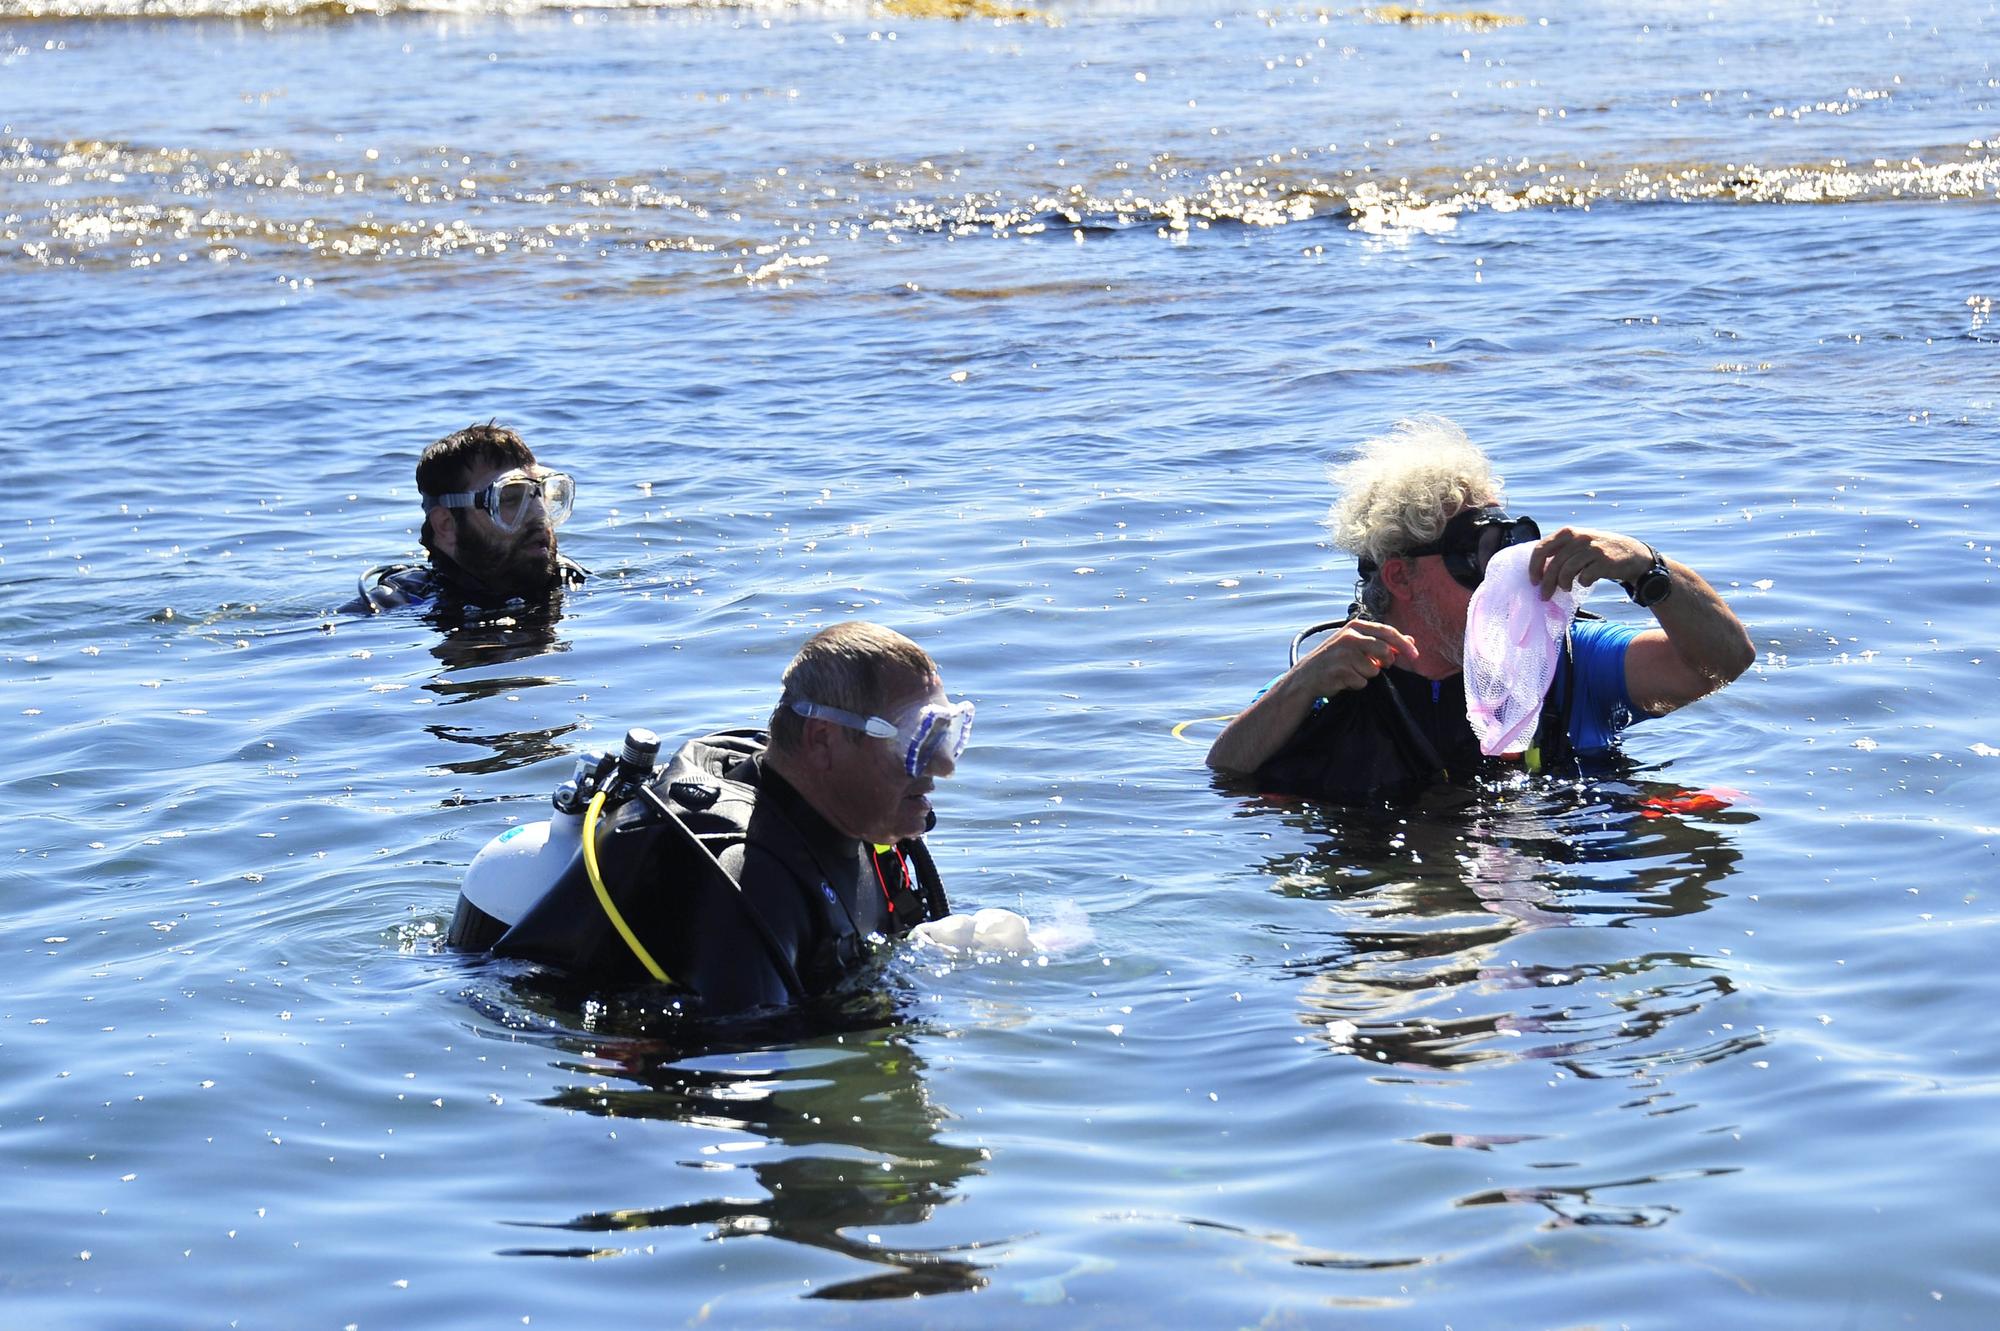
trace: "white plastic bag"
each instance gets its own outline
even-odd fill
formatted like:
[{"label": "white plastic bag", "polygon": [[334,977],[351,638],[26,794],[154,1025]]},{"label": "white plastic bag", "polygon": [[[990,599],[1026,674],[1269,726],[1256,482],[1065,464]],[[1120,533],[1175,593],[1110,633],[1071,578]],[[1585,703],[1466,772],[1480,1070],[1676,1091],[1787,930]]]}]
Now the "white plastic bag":
[{"label": "white plastic bag", "polygon": [[1491,558],[1468,609],[1464,657],[1464,679],[1468,718],[1485,755],[1518,754],[1528,747],[1540,718],[1544,697],[1554,676],[1569,623],[1590,589],[1560,589],[1545,602],[1527,572],[1535,543],[1521,543],[1502,550]]},{"label": "white plastic bag", "polygon": [[941,947],[951,952],[1022,953],[1038,950],[1039,946],[1030,936],[1027,920],[1018,913],[1000,908],[988,907],[971,914],[954,913],[940,919],[919,923],[911,932],[915,939]]}]

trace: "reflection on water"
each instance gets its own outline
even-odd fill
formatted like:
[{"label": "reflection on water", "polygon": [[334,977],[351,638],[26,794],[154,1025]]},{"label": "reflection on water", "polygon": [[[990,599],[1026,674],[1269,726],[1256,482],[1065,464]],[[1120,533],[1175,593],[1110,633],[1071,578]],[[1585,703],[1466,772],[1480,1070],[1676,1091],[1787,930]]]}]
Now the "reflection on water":
[{"label": "reflection on water", "polygon": [[1497,1189],[1460,1199],[1459,1205],[1469,1207],[1528,1202],[1546,1208],[1553,1217],[1548,1228],[1609,1225],[1639,1228],[1657,1227],[1679,1212],[1679,1208],[1669,1204],[1640,1205],[1605,1199],[1604,1194],[1620,1189],[1652,1186],[1680,1179],[1725,1176],[1739,1172],[1731,1168],[1711,1168],[1632,1178],[1599,1185],[1567,1187],[1559,1186]]},{"label": "reflection on water", "polygon": [[[941,1141],[940,1128],[951,1115],[931,1100],[910,1031],[897,1026],[887,998],[865,994],[761,1023],[712,1026],[679,1021],[677,1013],[584,1004],[588,1022],[644,1034],[558,1035],[556,1069],[580,1080],[542,1101],[552,1107],[604,1117],[669,1120],[706,1130],[732,1130],[754,1140],[711,1142],[676,1164],[714,1182],[713,1196],[651,1205],[640,1195],[627,1205],[543,1223],[549,1229],[605,1236],[585,1246],[522,1246],[509,1255],[595,1257],[618,1251],[617,1236],[664,1228],[700,1229],[715,1238],[761,1235],[850,1257],[873,1268],[869,1273],[814,1288],[806,1297],[834,1300],[899,1298],[978,1289],[988,1281],[974,1255],[986,1242],[925,1247],[885,1242],[887,1227],[920,1225],[954,1197],[961,1180],[984,1171],[987,1152]],[[549,996],[517,989],[512,996],[549,1011]]]},{"label": "reflection on water", "polygon": [[[455,706],[511,697],[567,682],[563,676],[548,674],[483,673],[480,668],[506,665],[547,654],[568,652],[570,643],[557,635],[563,612],[559,595],[544,606],[520,608],[506,614],[462,618],[454,612],[432,613],[425,620],[442,634],[429,650],[450,671],[422,687],[438,696],[441,706]],[[433,770],[460,776],[482,776],[531,766],[567,752],[563,740],[584,727],[581,720],[573,720],[553,725],[489,731],[436,721],[423,728],[440,741],[476,750],[475,755],[434,764]],[[482,712],[505,720],[505,712]]]},{"label": "reflection on water", "polygon": [[[1637,160],[1436,162],[1427,154],[1369,160],[1311,140],[1262,157],[1220,156],[1198,141],[1107,166],[1061,160],[1061,187],[1001,176],[963,187],[985,164],[799,163],[800,179],[757,178],[733,196],[699,171],[663,183],[530,177],[519,162],[444,152],[377,161],[375,152],[299,160],[262,146],[233,155],[92,141],[50,142],[19,138],[0,143],[0,205],[16,209],[0,220],[0,262],[110,272],[134,263],[295,264],[302,253],[317,264],[300,289],[364,278],[381,265],[567,265],[608,248],[674,274],[676,285],[791,287],[814,270],[859,257],[862,235],[1093,239],[1146,231],[1175,246],[1210,228],[1308,226],[1332,219],[1366,235],[1391,238],[1449,233],[1469,214],[1661,203],[1851,204],[1909,199],[1983,203],[2000,183],[2000,161],[1981,140],[1863,166],[1773,160],[1757,165],[1646,156]],[[813,220],[803,229],[790,222],[801,210]],[[8,185],[41,187],[24,199]]]},{"label": "reflection on water", "polygon": [[[543,604],[515,607],[504,612],[466,613],[457,607],[441,607],[425,612],[423,619],[442,634],[431,653],[449,669],[462,670],[482,665],[506,664],[553,652],[567,652],[571,645],[557,633],[563,617],[564,597],[557,591]],[[491,696],[500,689],[479,690],[470,688],[459,691],[474,697]],[[536,683],[557,682],[552,679],[537,679]]]},{"label": "reflection on water", "polygon": [[[1738,989],[1722,957],[1699,956],[1661,944],[1659,923],[1708,911],[1740,860],[1731,832],[1756,820],[1719,796],[1633,778],[1628,768],[1612,779],[1574,784],[1524,782],[1443,796],[1422,810],[1327,813],[1302,805],[1281,815],[1311,838],[1307,851],[1265,866],[1281,894],[1336,903],[1340,925],[1332,935],[1292,940],[1302,1022],[1330,1052],[1383,1066],[1377,1079],[1419,1082],[1535,1071],[1532,1076],[1626,1082],[1632,1094],[1615,1109],[1657,1118],[1692,1108],[1667,1082],[1671,1071],[1714,1063],[1764,1046],[1765,1031],[1736,1031],[1709,1012]],[[1501,1186],[1458,1198],[1460,1208],[1527,1202],[1551,1212],[1550,1226],[1656,1227],[1678,1212],[1669,1202],[1624,1200],[1631,1192],[1736,1171],[1704,1168],[1582,1184]],[[1426,1132],[1412,1141],[1478,1151],[1527,1145],[1535,1170],[1575,1168],[1563,1145],[1567,1132]]]},{"label": "reflection on water", "polygon": [[[1336,901],[1344,926],[1332,937],[1292,941],[1303,957],[1288,968],[1307,979],[1304,1017],[1333,1047],[1384,1063],[1449,1071],[1495,1060],[1557,1059],[1581,1077],[1625,1075],[1629,1050],[1644,1046],[1639,1065],[1705,1056],[1668,1047],[1678,1024],[1733,988],[1719,961],[1643,946],[1656,938],[1634,925],[1704,912],[1740,858],[1727,833],[1755,816],[1723,807],[1694,818],[1665,809],[1688,793],[1657,783],[1619,781],[1572,786],[1523,785],[1502,800],[1489,793],[1449,814],[1354,813],[1337,822],[1308,805],[1282,815],[1313,838],[1306,852],[1267,862],[1266,870],[1284,895]],[[1572,930],[1561,965],[1524,962],[1513,945],[1527,933]]]},{"label": "reflection on water", "polygon": [[580,721],[555,726],[498,733],[483,733],[449,725],[429,724],[424,727],[427,732],[445,743],[465,745],[481,751],[479,756],[433,764],[433,770],[462,776],[483,775],[530,766],[569,751],[561,741],[583,727]]}]

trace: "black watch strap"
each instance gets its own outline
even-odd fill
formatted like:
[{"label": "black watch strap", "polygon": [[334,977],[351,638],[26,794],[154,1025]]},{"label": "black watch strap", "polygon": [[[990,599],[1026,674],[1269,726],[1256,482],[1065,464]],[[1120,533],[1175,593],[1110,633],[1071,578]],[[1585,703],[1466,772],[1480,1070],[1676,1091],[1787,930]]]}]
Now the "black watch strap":
[{"label": "black watch strap", "polygon": [[1651,566],[1634,580],[1619,584],[1624,588],[1632,602],[1642,608],[1650,608],[1666,598],[1672,591],[1672,578],[1664,560],[1654,548],[1649,545],[1648,551],[1652,559]]}]

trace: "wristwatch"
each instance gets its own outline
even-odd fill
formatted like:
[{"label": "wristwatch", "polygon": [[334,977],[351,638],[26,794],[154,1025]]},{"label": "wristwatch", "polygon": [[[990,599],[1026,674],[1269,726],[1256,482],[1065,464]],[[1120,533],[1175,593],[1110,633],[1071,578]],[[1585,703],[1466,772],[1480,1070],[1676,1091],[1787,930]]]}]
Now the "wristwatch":
[{"label": "wristwatch", "polygon": [[1650,608],[1668,597],[1672,589],[1671,575],[1662,557],[1649,544],[1648,551],[1652,559],[1651,566],[1632,581],[1620,583],[1634,604],[1642,608]]}]

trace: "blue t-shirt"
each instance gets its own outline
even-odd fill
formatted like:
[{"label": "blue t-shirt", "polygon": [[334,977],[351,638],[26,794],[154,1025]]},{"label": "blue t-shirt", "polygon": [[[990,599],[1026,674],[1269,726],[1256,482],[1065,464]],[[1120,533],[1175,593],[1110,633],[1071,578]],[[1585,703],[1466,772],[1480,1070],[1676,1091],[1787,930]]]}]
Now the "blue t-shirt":
[{"label": "blue t-shirt", "polygon": [[1597,619],[1581,619],[1572,623],[1570,636],[1574,657],[1574,696],[1569,725],[1570,742],[1578,753],[1598,752],[1610,747],[1624,727],[1647,716],[1629,697],[1624,667],[1627,649],[1641,631],[1638,627]]}]

